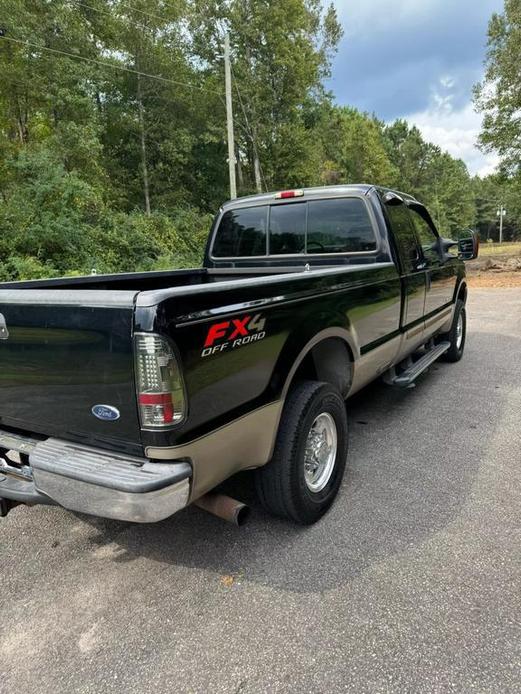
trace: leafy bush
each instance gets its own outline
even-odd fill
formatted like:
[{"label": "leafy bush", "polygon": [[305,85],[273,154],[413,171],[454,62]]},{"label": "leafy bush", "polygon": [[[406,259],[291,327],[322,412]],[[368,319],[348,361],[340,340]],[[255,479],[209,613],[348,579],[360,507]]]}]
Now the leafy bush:
[{"label": "leafy bush", "polygon": [[12,163],[13,178],[0,203],[0,280],[32,279],[59,275],[88,274],[94,269],[99,273],[142,271],[163,268],[187,267],[200,265],[212,216],[189,207],[175,209],[169,214],[156,212],[148,216],[138,210],[130,213],[112,211],[105,202],[99,188],[80,179],[75,172],[67,171],[62,163],[45,148],[23,151]]}]

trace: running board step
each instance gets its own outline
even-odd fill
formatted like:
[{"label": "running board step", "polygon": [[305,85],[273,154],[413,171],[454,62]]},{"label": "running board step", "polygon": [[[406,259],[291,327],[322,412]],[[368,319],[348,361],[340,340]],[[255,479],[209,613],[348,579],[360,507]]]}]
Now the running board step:
[{"label": "running board step", "polygon": [[391,372],[386,380],[389,384],[405,388],[412,386],[419,375],[421,374],[440,357],[450,349],[450,342],[445,341],[429,349],[421,358],[414,362],[411,362],[406,370],[397,375],[394,369],[391,369]]}]

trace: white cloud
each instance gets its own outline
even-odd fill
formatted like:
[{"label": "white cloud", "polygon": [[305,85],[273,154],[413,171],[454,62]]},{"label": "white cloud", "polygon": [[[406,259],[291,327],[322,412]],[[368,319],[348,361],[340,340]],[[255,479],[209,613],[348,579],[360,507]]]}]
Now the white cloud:
[{"label": "white cloud", "polygon": [[481,116],[473,111],[471,93],[472,85],[481,79],[487,23],[493,11],[501,11],[504,0],[461,0],[451,3],[446,0],[374,0],[368,1],[334,0],[345,34],[335,67],[331,86],[340,102],[351,104],[365,111],[374,112],[386,120],[401,117],[418,126],[425,138],[465,162],[471,174],[486,175],[494,171],[498,163],[498,156],[481,152],[476,145],[481,128]]},{"label": "white cloud", "polygon": [[440,82],[441,86],[447,89],[452,89],[455,85],[455,78],[449,75],[447,75],[440,78]]},{"label": "white cloud", "polygon": [[405,115],[406,120],[418,127],[426,140],[439,146],[453,156],[463,160],[466,164],[471,174],[483,176],[493,173],[500,161],[496,154],[485,154],[477,148],[477,142],[481,128],[482,120],[481,116],[474,111],[472,103],[468,103],[462,108],[457,110],[453,109],[453,101],[454,91],[457,87],[457,80],[449,75],[440,78],[439,83],[431,89],[431,106],[422,112]]}]

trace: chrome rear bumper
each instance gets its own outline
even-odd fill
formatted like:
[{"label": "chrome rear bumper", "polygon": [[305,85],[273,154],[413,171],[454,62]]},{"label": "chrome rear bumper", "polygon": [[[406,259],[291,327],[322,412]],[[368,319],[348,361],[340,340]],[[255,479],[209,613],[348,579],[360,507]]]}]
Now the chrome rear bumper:
[{"label": "chrome rear bumper", "polygon": [[70,510],[113,519],[145,523],[158,521],[168,517],[186,506],[189,498],[192,473],[191,465],[186,462],[156,463],[144,458],[137,458],[54,439],[41,441],[0,431],[0,451],[15,451],[22,455],[20,462],[11,464],[0,456],[0,497],[28,504],[58,504]]}]

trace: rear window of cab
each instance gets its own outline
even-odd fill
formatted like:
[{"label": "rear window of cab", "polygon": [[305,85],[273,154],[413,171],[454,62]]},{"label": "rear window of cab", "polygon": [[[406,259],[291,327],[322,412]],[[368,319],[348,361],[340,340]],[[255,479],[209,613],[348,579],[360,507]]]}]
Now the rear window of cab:
[{"label": "rear window of cab", "polygon": [[359,253],[376,251],[377,244],[373,226],[364,200],[354,198],[337,198],[272,205],[264,205],[228,210],[222,217],[215,238],[212,253],[213,257],[247,257],[273,255]]}]

